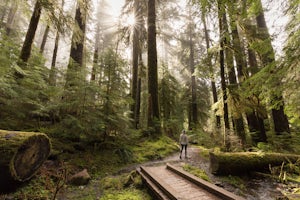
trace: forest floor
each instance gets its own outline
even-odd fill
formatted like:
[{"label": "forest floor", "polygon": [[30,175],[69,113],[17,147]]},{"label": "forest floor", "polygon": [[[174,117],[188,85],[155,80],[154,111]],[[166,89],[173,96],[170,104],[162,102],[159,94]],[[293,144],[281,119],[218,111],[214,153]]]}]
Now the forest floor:
[{"label": "forest floor", "polygon": [[[226,176],[227,177],[215,176],[209,172],[209,163],[207,158],[202,157],[200,153],[201,149],[194,147],[190,147],[188,150],[188,159],[179,159],[179,153],[175,153],[163,159],[150,161],[142,164],[145,165],[156,165],[160,164],[171,163],[178,167],[182,167],[185,165],[190,165],[195,167],[200,168],[205,171],[209,178],[211,182],[225,189],[243,197],[249,200],[265,200],[288,199],[283,196],[284,191],[290,190],[294,186],[280,183],[273,179],[269,178],[256,177],[252,176],[251,177],[247,176],[240,177]],[[57,200],[79,199],[102,199],[103,191],[100,191],[100,185],[104,183],[101,182],[101,178],[93,178],[91,182],[87,186],[72,187],[68,187],[63,189],[59,194]],[[113,176],[120,176],[123,174],[127,174],[131,172],[136,169],[139,165],[134,165],[128,166],[122,169],[117,173]],[[146,190],[141,191],[145,192]]]}]

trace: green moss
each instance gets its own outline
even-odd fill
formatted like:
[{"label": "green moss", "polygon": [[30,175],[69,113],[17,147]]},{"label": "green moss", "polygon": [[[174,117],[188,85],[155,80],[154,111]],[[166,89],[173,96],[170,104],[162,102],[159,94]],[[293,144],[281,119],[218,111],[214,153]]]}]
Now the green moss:
[{"label": "green moss", "polygon": [[99,199],[101,200],[150,200],[152,199],[147,193],[140,190],[139,190],[132,188],[128,188],[128,189],[120,191],[115,190],[111,190],[105,191],[104,195]]},{"label": "green moss", "polygon": [[203,170],[199,168],[192,166],[188,164],[185,164],[183,167],[184,170],[200,178],[209,182],[211,182],[211,181],[206,172]]},{"label": "green moss", "polygon": [[116,177],[106,177],[102,179],[100,183],[102,190],[122,190],[124,186],[125,183],[124,178],[125,180],[124,176],[118,176]]},{"label": "green moss", "polygon": [[134,160],[139,163],[144,162],[150,160],[160,159],[165,157],[173,152],[178,150],[178,147],[174,141],[169,138],[165,136],[163,136],[159,138],[154,140],[147,140],[142,142],[136,146],[132,147],[133,157],[134,155]]}]

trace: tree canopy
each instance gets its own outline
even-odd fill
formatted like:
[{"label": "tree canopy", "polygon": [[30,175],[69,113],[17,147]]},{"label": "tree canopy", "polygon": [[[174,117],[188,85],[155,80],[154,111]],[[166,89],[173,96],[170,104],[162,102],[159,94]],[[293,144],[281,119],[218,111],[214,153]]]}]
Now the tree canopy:
[{"label": "tree canopy", "polygon": [[[150,1],[132,0],[124,1],[118,16],[109,12],[109,8],[117,8],[116,4],[106,1],[79,0],[74,2],[58,0],[17,1],[1,1],[0,42],[1,53],[0,60],[0,113],[2,129],[27,130],[37,130],[44,129],[57,136],[75,139],[92,139],[103,141],[113,135],[126,136],[133,129],[141,130],[152,135],[166,133],[176,137],[183,127],[194,133],[203,131],[224,139],[222,145],[228,150],[235,148],[235,137],[239,140],[243,148],[261,143],[269,143],[272,138],[297,135],[299,128],[299,93],[297,89],[299,80],[298,60],[299,52],[299,1],[293,0],[286,2],[256,0],[240,1],[215,0],[185,1]],[[278,18],[287,19],[281,27],[283,40],[277,37],[279,32],[273,32],[273,28],[278,23],[270,24],[272,8],[280,6],[285,9]]]}]

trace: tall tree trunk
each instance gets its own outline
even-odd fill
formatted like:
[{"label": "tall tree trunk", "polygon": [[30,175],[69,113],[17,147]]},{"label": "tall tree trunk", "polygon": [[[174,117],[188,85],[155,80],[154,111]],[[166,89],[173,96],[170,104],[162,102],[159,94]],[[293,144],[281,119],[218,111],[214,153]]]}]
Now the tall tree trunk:
[{"label": "tall tree trunk", "polygon": [[[260,114],[258,113],[256,109],[253,109],[251,112],[247,113],[246,113],[248,125],[250,133],[252,133],[252,140],[255,142],[253,143],[263,142],[267,142],[267,137],[265,128],[264,123],[264,117]],[[258,72],[258,66],[256,56],[254,51],[250,48],[248,48],[248,54],[249,70],[251,74],[252,75],[253,75]],[[265,112],[266,112],[266,109],[262,106],[257,105]],[[253,96],[249,98],[255,98]],[[250,76],[249,73],[248,76]]]},{"label": "tall tree trunk", "polygon": [[91,76],[90,80],[93,82],[96,80],[96,76],[97,70],[96,70],[97,68],[99,56],[98,46],[97,45],[97,41],[95,47],[94,51],[93,60],[93,64]]},{"label": "tall tree trunk", "polygon": [[[159,120],[160,118],[159,114],[158,95],[158,78],[157,59],[156,38],[156,17],[155,0],[148,0],[148,35],[147,39],[148,47],[148,87],[149,99],[148,120],[148,126],[150,127],[155,127],[154,120]],[[154,128],[159,129],[158,125]],[[160,130],[155,130],[158,131]]]},{"label": "tall tree trunk", "polygon": [[84,46],[86,27],[86,10],[83,9],[79,2],[78,1],[78,5],[76,11],[75,17],[75,21],[77,24],[81,32],[80,35],[81,36],[79,40],[77,42],[75,38],[75,36],[77,34],[73,33],[71,50],[70,55],[70,56],[81,68],[83,65],[83,58]]},{"label": "tall tree trunk", "polygon": [[40,53],[43,53],[44,51],[45,46],[48,36],[50,30],[50,26],[48,25],[47,25],[45,30],[44,33],[41,44],[40,49]]},{"label": "tall tree trunk", "polygon": [[86,20],[87,14],[88,0],[78,0],[75,15],[75,23],[78,25],[74,27],[72,38],[72,42],[69,62],[66,74],[65,91],[64,95],[62,99],[66,102],[68,102],[68,105],[65,110],[62,111],[62,113],[66,113],[70,115],[79,116],[81,115],[85,105],[85,98],[78,99],[78,95],[82,95],[83,90],[81,87],[86,81],[85,77],[84,62],[84,49],[86,26]]},{"label": "tall tree trunk", "polygon": [[[54,47],[52,58],[51,65],[50,73],[49,78],[49,83],[51,86],[55,86],[56,84],[56,63],[58,48],[60,36],[59,30],[57,30],[56,33]],[[63,9],[65,1],[63,0],[61,2],[61,9]]]},{"label": "tall tree trunk", "polygon": [[[92,83],[93,82],[96,81],[96,77],[98,65],[99,57],[99,47],[100,43],[99,45],[100,35],[100,26],[99,21],[98,21],[97,28],[96,27],[95,43],[93,58],[93,63],[91,77],[90,79]],[[100,19],[96,19],[98,20],[99,20]]]},{"label": "tall tree trunk", "polygon": [[[208,63],[210,71],[211,72],[213,71],[212,63],[211,58],[209,54],[210,43],[209,42],[210,38],[206,23],[205,15],[203,11],[202,11],[203,13],[201,17],[203,25],[204,25],[204,29],[206,45],[207,52],[208,58]],[[213,99],[213,103],[217,103],[218,101],[218,99],[216,87],[214,75],[212,72],[211,75],[211,87]],[[221,124],[221,121],[220,116],[219,116],[216,114],[215,113],[216,128],[220,128]],[[216,113],[216,109],[214,112]]]},{"label": "tall tree trunk", "polygon": [[[237,8],[233,1],[233,5],[227,4],[230,21],[231,32],[232,44],[226,39],[230,38],[229,35],[225,37],[226,53],[226,57],[227,65],[229,72],[229,82],[232,86],[232,89],[237,90],[239,86],[237,80],[236,72],[234,65],[234,57],[235,55],[236,66],[237,64],[238,79],[241,83],[244,79],[244,73],[246,66],[246,62],[243,58],[243,54],[237,30],[236,21],[236,13]],[[238,108],[234,107],[233,112],[233,116],[234,126],[236,133],[239,137],[243,145],[245,144],[246,138],[243,118],[242,114]],[[234,102],[240,102],[240,98],[238,94],[233,94]],[[226,20],[225,25],[225,31],[229,33],[228,24]],[[234,48],[229,48],[232,46]]]},{"label": "tall tree trunk", "polygon": [[[194,74],[195,70],[194,57],[194,49],[193,36],[193,32],[192,23],[190,23],[189,26],[189,49],[190,53],[189,58],[189,64],[191,76],[191,106],[191,122],[193,122],[189,124],[192,126],[188,128],[191,129],[192,129],[197,126],[198,119],[197,112],[198,114],[197,103],[196,78]],[[189,16],[190,18],[192,17],[190,16]],[[191,13],[190,14],[191,16]]]},{"label": "tall tree trunk", "polygon": [[[275,63],[275,55],[271,42],[271,38],[269,34],[265,19],[262,5],[261,0],[258,1],[260,11],[257,17],[256,18],[257,25],[260,39],[264,40],[264,44],[267,44],[267,51],[262,54],[261,57],[264,66],[266,66]],[[280,106],[277,108],[273,108],[272,111],[272,117],[274,125],[275,133],[280,134],[284,132],[289,133],[290,133],[289,124],[287,117],[284,112],[284,101],[281,93],[280,95],[277,94],[272,94],[270,98],[271,98],[271,103],[279,104]]]},{"label": "tall tree trunk", "polygon": [[84,8],[84,2],[78,1],[75,16],[75,21],[79,28],[80,34],[79,32],[80,37],[78,39],[78,33],[75,33],[75,31],[79,31],[75,29],[72,38],[72,42],[70,54],[70,59],[67,71],[66,84],[67,87],[72,86],[71,82],[75,83],[74,82],[72,75],[75,71],[75,73],[79,71],[83,66],[83,62],[84,44],[85,40],[86,24],[86,16],[87,12]]},{"label": "tall tree trunk", "polygon": [[142,83],[142,72],[143,64],[141,51],[140,50],[139,63],[139,71],[137,87],[136,95],[135,112],[134,117],[135,115],[135,127],[137,130],[140,126],[140,115],[141,99]]},{"label": "tall tree trunk", "polygon": [[[133,48],[132,53],[132,77],[131,94],[133,101],[131,108],[133,123],[133,125],[136,129],[137,127],[137,115],[136,117],[137,111],[136,112],[137,107],[136,105],[138,94],[137,96],[138,86],[138,70],[139,62],[138,64],[139,58],[138,60],[139,54],[139,40],[138,27],[134,25],[132,28],[133,28],[132,47]],[[134,6],[133,4],[134,10],[134,17],[137,23],[139,15],[138,10],[139,9],[138,0],[134,0]]]},{"label": "tall tree trunk", "polygon": [[[40,0],[37,0],[34,9],[33,14],[32,14],[28,29],[22,48],[20,56],[21,61],[23,61],[23,63],[27,63],[31,53],[31,50],[37,27],[38,25],[41,14],[41,9],[42,9],[41,5]],[[21,76],[22,78],[22,75]]]},{"label": "tall tree trunk", "polygon": [[54,47],[52,59],[50,72],[49,79],[49,83],[51,86],[55,86],[56,84],[56,63],[58,48],[59,41],[60,35],[58,30],[56,33],[56,34]]},{"label": "tall tree trunk", "polygon": [[[264,117],[265,114],[260,114],[262,113],[266,113],[266,108],[265,108],[261,105],[259,105],[259,102],[254,102],[254,105],[256,105],[256,108],[251,108],[251,111],[247,112],[246,115],[249,130],[252,137],[252,141],[256,144],[259,142],[267,142],[267,139],[266,132],[264,124],[264,120],[267,116]],[[246,77],[250,77],[257,73],[259,70],[256,54],[254,50],[250,47],[250,42],[255,35],[256,33],[256,27],[252,25],[249,22],[245,21],[246,23],[244,24],[246,33],[246,45],[248,61],[248,68],[245,75]],[[247,4],[246,0],[243,0],[242,15],[243,18],[246,18],[248,14],[247,13]],[[250,102],[258,98],[254,94],[248,98]],[[263,111],[258,111],[261,110]]]},{"label": "tall tree trunk", "polygon": [[229,150],[230,146],[229,133],[230,135],[229,129],[230,131],[229,119],[228,115],[227,92],[227,87],[226,82],[225,75],[224,48],[224,39],[225,39],[223,34],[224,32],[224,28],[223,21],[224,23],[224,18],[226,18],[224,5],[223,5],[222,1],[218,0],[218,13],[219,23],[220,43],[220,50],[219,54],[220,60],[220,68],[221,84],[223,104],[223,116],[225,129],[224,138],[224,143],[226,150]]}]

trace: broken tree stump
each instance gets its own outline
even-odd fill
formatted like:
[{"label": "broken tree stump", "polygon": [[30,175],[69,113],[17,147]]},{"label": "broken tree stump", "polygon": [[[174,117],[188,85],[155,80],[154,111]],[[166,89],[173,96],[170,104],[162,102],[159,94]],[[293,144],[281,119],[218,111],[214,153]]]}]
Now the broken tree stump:
[{"label": "broken tree stump", "polygon": [[48,157],[51,149],[51,144],[49,139],[44,133],[32,132],[10,131],[4,130],[0,130],[0,188],[3,188],[7,186],[7,183],[14,182],[23,182],[29,180],[35,173]]}]

